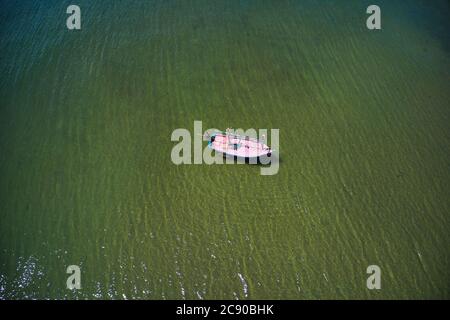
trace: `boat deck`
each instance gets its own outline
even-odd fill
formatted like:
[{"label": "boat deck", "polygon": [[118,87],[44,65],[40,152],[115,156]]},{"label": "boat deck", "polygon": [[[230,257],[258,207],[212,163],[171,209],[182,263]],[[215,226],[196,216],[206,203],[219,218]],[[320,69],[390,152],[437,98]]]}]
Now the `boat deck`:
[{"label": "boat deck", "polygon": [[210,143],[210,147],[216,151],[223,153],[227,155],[239,157],[244,158],[255,158],[269,154],[271,151],[270,147],[260,141],[249,137],[245,137],[233,135],[219,134],[214,134],[214,141]]}]

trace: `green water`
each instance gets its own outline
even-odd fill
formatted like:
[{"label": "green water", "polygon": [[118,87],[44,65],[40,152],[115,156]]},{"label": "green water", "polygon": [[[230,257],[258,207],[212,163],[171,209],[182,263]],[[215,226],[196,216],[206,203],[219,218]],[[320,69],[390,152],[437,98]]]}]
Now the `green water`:
[{"label": "green water", "polygon": [[[382,11],[382,31],[370,31],[365,27],[367,1],[78,1],[82,15],[82,31],[69,31],[66,27],[66,8],[71,3],[64,1],[0,1],[0,299],[36,298],[257,299],[407,299],[450,298],[449,255],[450,109],[449,3],[445,1],[376,1]],[[260,167],[248,165],[175,165],[170,161],[172,131],[177,128],[193,129],[194,120],[203,120],[203,128],[280,128],[280,169],[277,175],[260,176]],[[74,292],[66,289],[66,267],[80,265],[82,289]],[[381,268],[382,290],[368,290],[366,268],[373,263]]]}]

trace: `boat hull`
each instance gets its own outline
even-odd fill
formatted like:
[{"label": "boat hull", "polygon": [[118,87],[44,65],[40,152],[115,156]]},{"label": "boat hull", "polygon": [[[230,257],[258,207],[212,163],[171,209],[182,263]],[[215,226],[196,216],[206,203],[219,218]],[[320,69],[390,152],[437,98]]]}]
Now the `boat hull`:
[{"label": "boat hull", "polygon": [[238,161],[244,161],[247,163],[259,163],[263,162],[266,163],[269,161],[261,161],[262,158],[271,158],[273,150],[261,141],[249,137],[241,136],[220,133],[212,135],[208,144],[209,147],[219,153],[223,154],[224,157],[231,158]]}]

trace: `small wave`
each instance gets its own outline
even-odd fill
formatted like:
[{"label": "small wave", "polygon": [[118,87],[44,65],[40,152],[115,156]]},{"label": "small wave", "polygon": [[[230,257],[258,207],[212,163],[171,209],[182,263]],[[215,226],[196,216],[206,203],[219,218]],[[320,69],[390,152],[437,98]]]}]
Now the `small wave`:
[{"label": "small wave", "polygon": [[239,278],[243,287],[244,296],[247,298],[248,296],[248,285],[245,279],[241,273],[238,273]]}]

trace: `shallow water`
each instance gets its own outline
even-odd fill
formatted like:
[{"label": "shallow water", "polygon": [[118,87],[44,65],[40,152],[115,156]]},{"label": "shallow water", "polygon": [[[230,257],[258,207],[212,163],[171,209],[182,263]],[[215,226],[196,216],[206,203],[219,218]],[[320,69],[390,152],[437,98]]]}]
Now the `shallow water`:
[{"label": "shallow water", "polygon": [[[449,298],[449,145],[449,5],[447,1],[380,1],[383,30],[372,32],[365,28],[367,1],[120,1],[81,1],[82,31],[66,30],[66,3],[58,1],[0,1],[0,298],[77,298],[222,299]],[[170,160],[172,131],[176,128],[193,129],[194,120],[203,120],[203,128],[280,128],[280,173],[261,177],[258,165],[174,165]],[[375,263],[382,269],[382,290],[366,289],[366,267]],[[82,289],[74,292],[66,290],[66,267],[80,265]]]}]

